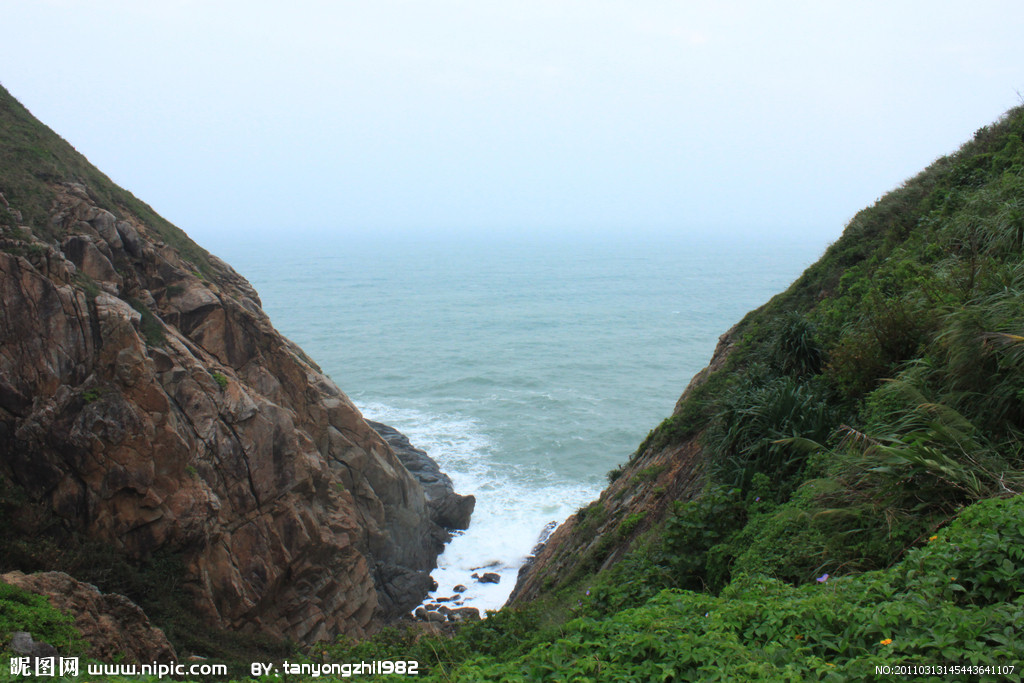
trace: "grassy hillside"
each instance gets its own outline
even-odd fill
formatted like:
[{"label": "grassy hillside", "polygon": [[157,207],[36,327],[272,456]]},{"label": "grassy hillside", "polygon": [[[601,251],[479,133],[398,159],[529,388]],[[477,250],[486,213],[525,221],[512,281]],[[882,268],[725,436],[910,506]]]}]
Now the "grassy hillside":
[{"label": "grassy hillside", "polygon": [[[422,645],[391,635],[429,661],[436,680],[864,680],[878,664],[1017,665],[1024,662],[1017,626],[1024,615],[1024,502],[1024,441],[1024,110],[1017,109],[852,219],[841,238],[785,292],[746,316],[730,335],[731,346],[717,367],[642,444],[628,465],[609,475],[614,487],[570,520],[561,559],[537,570],[546,573],[539,599],[503,612],[451,641]],[[699,452],[702,493],[668,501],[681,487],[673,459]],[[349,654],[394,653],[398,644],[364,644]]]}]

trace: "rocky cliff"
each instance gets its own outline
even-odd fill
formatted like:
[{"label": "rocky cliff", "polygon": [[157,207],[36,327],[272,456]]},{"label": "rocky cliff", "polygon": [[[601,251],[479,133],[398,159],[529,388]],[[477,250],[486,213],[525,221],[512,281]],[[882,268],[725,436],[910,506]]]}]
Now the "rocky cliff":
[{"label": "rocky cliff", "polygon": [[435,461],[424,451],[412,445],[407,437],[390,426],[368,420],[368,424],[378,432],[392,448],[402,463],[423,487],[431,519],[446,530],[464,530],[468,528],[475,505],[475,497],[471,495],[461,495],[455,492],[452,480],[443,472]]},{"label": "rocky cliff", "polygon": [[254,290],[242,277],[96,171],[0,88],[0,490],[13,490],[57,521],[57,527],[18,515],[5,534],[79,535],[102,541],[132,560],[167,551],[184,560],[186,592],[210,624],[307,642],[341,633],[360,636],[419,602],[432,583],[428,575],[447,535],[430,517],[424,490],[336,385],[297,347],[273,329]]}]

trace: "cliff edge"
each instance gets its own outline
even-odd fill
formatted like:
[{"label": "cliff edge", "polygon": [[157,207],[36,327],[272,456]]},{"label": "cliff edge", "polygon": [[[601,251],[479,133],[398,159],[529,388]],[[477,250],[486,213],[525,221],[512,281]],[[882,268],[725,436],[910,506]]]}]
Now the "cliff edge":
[{"label": "cliff edge", "polygon": [[[105,544],[127,562],[171,554],[184,566],[183,589],[208,624],[307,642],[343,633],[360,637],[419,602],[431,585],[429,573],[447,535],[430,517],[424,490],[340,389],[295,345],[275,331],[250,283],[100,173],[0,87],[0,488],[7,549],[45,540],[57,545],[82,537]],[[8,551],[2,570],[40,568],[16,566],[22,556]]]}]

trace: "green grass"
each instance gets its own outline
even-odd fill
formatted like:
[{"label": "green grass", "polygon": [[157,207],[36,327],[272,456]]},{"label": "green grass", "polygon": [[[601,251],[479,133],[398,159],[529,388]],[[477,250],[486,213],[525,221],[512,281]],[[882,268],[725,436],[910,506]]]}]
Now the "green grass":
[{"label": "green grass", "polygon": [[211,371],[211,375],[214,380],[222,391],[226,389],[229,381],[227,377],[222,373],[218,371]]},{"label": "green grass", "polygon": [[[846,577],[822,576],[798,587],[762,574],[740,574],[718,595],[675,588],[640,591],[620,573],[562,591],[558,599],[501,611],[483,622],[463,627],[454,638],[418,636],[414,631],[391,629],[361,644],[344,639],[317,651],[313,660],[322,663],[390,659],[415,659],[426,681],[657,681],[808,680],[853,681],[873,679],[876,666],[919,665],[923,663],[1013,667],[1018,674],[1024,662],[1024,643],[1016,634],[1024,609],[1024,496],[1007,499],[990,499],[967,508],[951,526],[922,541],[893,567]],[[990,675],[969,680],[1012,680],[1013,676]],[[909,680],[935,680],[924,675]]]},{"label": "green grass", "polygon": [[52,606],[45,596],[31,593],[0,581],[0,653],[7,655],[11,654],[8,648],[12,633],[16,631],[28,631],[34,640],[47,642],[66,655],[81,654],[86,646],[69,615],[62,613]]}]

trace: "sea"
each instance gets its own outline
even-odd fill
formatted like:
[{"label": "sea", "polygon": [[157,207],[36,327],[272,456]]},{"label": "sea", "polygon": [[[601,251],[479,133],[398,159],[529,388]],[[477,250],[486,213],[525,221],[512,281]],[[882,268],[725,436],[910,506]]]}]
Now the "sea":
[{"label": "sea", "polygon": [[[210,248],[254,284],[275,327],[305,350],[369,418],[392,425],[429,453],[452,479],[457,492],[477,497],[471,527],[451,540],[432,575],[440,585],[435,595],[452,596],[455,585],[467,586],[463,603],[486,611],[502,607],[514,585],[518,570],[545,531],[600,495],[608,472],[628,459],[649,432],[668,416],[689,380],[708,363],[719,337],[746,314],[789,286],[825,250],[826,239],[764,234],[693,233],[644,235],[626,231],[593,235],[537,233],[503,235],[413,232],[400,236],[296,232],[223,241]],[[497,572],[499,583],[480,583],[471,576]]]}]

